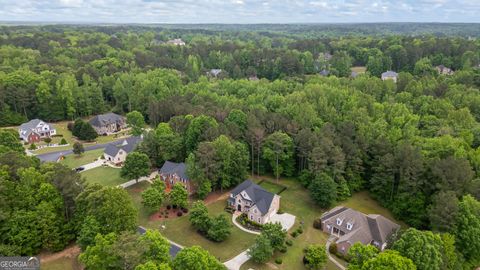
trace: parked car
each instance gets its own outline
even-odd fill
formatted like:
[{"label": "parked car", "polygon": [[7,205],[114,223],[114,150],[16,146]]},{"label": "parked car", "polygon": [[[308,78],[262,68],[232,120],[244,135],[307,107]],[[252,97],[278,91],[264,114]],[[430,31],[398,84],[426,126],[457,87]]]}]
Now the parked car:
[{"label": "parked car", "polygon": [[85,168],[82,166],[80,167],[75,168],[76,173],[77,172],[80,172],[84,170]]}]

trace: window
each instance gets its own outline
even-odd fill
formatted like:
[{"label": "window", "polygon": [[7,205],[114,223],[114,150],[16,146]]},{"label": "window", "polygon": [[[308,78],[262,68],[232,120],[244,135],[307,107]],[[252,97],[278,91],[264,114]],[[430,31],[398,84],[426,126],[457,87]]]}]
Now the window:
[{"label": "window", "polygon": [[347,223],[347,228],[348,230],[352,230],[353,224],[349,223]]},{"label": "window", "polygon": [[254,220],[253,215],[251,215],[250,218],[252,220]]},{"label": "window", "polygon": [[258,218],[258,223],[260,223],[260,218]]},{"label": "window", "polygon": [[239,198],[238,203],[241,203],[241,200]]},{"label": "window", "polygon": [[254,209],[254,213],[257,213],[257,211],[258,210]]},{"label": "window", "polygon": [[342,223],[344,221],[339,218],[337,218],[336,221],[337,225],[339,225],[339,227]]}]

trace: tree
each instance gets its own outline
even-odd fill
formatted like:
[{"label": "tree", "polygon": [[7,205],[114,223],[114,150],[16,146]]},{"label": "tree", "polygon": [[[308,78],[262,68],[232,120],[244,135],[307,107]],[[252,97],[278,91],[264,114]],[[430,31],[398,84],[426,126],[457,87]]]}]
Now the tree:
[{"label": "tree", "polygon": [[429,75],[433,76],[437,73],[432,64],[429,58],[423,58],[419,60],[415,63],[415,64],[413,73],[416,75],[423,75],[421,76]]},{"label": "tree", "polygon": [[274,249],[271,245],[271,243],[267,236],[263,234],[262,234],[257,237],[256,237],[254,245],[249,249],[247,253],[251,258],[254,261],[258,263],[264,263],[269,260],[272,256],[274,251]]},{"label": "tree", "polygon": [[85,151],[82,143],[76,142],[75,142],[73,146],[73,153],[77,155],[80,155],[84,153]]},{"label": "tree", "polygon": [[134,179],[138,182],[139,177],[147,177],[150,173],[150,162],[148,156],[142,153],[136,152],[132,152],[127,155],[124,165],[121,169],[121,177],[128,179]]},{"label": "tree", "polygon": [[333,70],[341,77],[346,77],[350,76],[351,73],[352,59],[348,54],[347,52],[343,51],[339,51],[334,54],[332,58],[331,63]]},{"label": "tree", "polygon": [[379,252],[379,251],[375,246],[368,244],[370,245],[364,245],[358,242],[354,244],[349,248],[348,253],[348,257],[350,258],[348,268],[350,270],[360,270],[365,263],[367,261],[377,256]]},{"label": "tree", "polygon": [[456,218],[458,214],[458,206],[459,202],[454,191],[441,191],[432,197],[432,203],[428,209],[428,213],[431,227],[434,231],[446,232],[453,231],[454,229]]},{"label": "tree", "polygon": [[226,269],[224,265],[217,260],[214,256],[210,255],[207,251],[202,248],[198,246],[194,246],[185,248],[178,252],[173,261],[173,269],[196,270],[202,270],[206,269],[217,270],[222,270]]},{"label": "tree", "polygon": [[21,153],[24,153],[25,151],[22,145],[18,139],[18,134],[16,131],[9,129],[1,129],[0,132],[0,153],[6,152],[9,151],[13,151]]},{"label": "tree", "polygon": [[126,231],[119,234],[115,242],[112,247],[112,251],[119,259],[119,265],[123,269],[132,270],[144,260],[144,255],[147,249],[146,243],[139,240],[139,235],[135,232]]},{"label": "tree", "polygon": [[91,141],[95,140],[98,136],[97,132],[95,130],[91,125],[90,123],[86,122],[79,118],[75,120],[72,131],[72,135],[76,136],[78,139],[82,140]]},{"label": "tree", "polygon": [[185,187],[180,183],[175,183],[172,188],[172,189],[169,194],[170,202],[174,205],[176,205],[183,208],[186,208],[188,203],[188,193]]},{"label": "tree", "polygon": [[170,263],[170,254],[169,252],[170,248],[170,244],[167,239],[162,236],[158,230],[147,230],[139,239],[140,243],[146,247],[143,256],[146,260],[155,262],[160,265]]},{"label": "tree", "polygon": [[362,270],[375,270],[379,269],[388,270],[416,270],[417,268],[413,262],[408,258],[403,257],[396,251],[390,250],[386,250],[375,257],[371,259],[366,261],[361,269]]},{"label": "tree", "polygon": [[159,209],[164,201],[165,197],[165,184],[161,179],[157,178],[153,182],[151,186],[144,191],[142,193],[142,204],[146,207],[152,212],[154,212]]},{"label": "tree", "polygon": [[263,226],[261,234],[266,236],[270,241],[272,248],[279,250],[283,247],[286,237],[287,233],[279,222],[275,223],[268,223]]},{"label": "tree", "polygon": [[104,236],[98,234],[95,238],[95,244],[87,247],[85,251],[79,255],[79,261],[83,263],[88,269],[112,269],[120,266],[119,263],[119,258],[114,252],[113,247],[118,236],[114,233],[110,233]]},{"label": "tree", "polygon": [[202,201],[197,201],[195,202],[194,202],[189,215],[189,221],[191,222],[192,226],[196,228],[198,231],[205,234],[209,229],[211,225],[212,221],[210,217],[209,218],[208,210],[205,205]]},{"label": "tree", "polygon": [[281,174],[287,175],[287,176],[291,175],[294,167],[293,155],[294,147],[292,138],[285,133],[281,132],[275,132],[267,137],[263,146],[263,158],[269,161],[270,166],[278,181]]},{"label": "tree", "polygon": [[305,253],[304,260],[307,267],[307,268],[312,269],[323,269],[327,261],[327,254],[325,248],[325,246],[321,245],[311,245],[306,248]]},{"label": "tree", "polygon": [[231,226],[224,214],[221,214],[216,217],[212,219],[211,218],[210,226],[207,233],[208,238],[212,240],[217,242],[221,242],[225,240],[231,233]]},{"label": "tree", "polygon": [[143,133],[143,129],[145,126],[145,121],[143,116],[140,112],[136,111],[132,111],[126,114],[127,122],[128,126],[131,127],[132,131],[131,130],[132,135],[137,136],[141,135]]},{"label": "tree", "polygon": [[456,246],[468,262],[472,265],[478,265],[480,262],[480,202],[476,200],[470,195],[464,195],[459,205],[459,211],[456,220],[454,230],[451,232],[455,235],[456,241]]},{"label": "tree", "polygon": [[185,145],[187,152],[187,154],[193,152],[197,147],[200,142],[206,140],[211,139],[212,135],[216,133],[216,129],[218,128],[218,124],[214,118],[204,115],[200,115],[200,116],[193,118],[190,123],[185,133]]},{"label": "tree", "polygon": [[101,231],[100,226],[100,225],[93,216],[87,216],[83,222],[82,226],[81,224],[81,229],[77,238],[77,244],[83,249],[81,250],[86,250],[87,247],[93,245],[95,242],[95,238],[100,231]]},{"label": "tree", "polygon": [[410,228],[402,234],[400,238],[393,244],[392,249],[396,250],[403,256],[412,260],[419,270],[426,269],[424,270],[430,269],[432,270],[437,269],[441,269],[443,265],[442,247],[443,245],[440,236],[429,231],[420,231],[413,228]]},{"label": "tree", "polygon": [[140,264],[136,266],[135,270],[171,270],[173,269],[169,266],[170,265],[165,263],[161,264],[155,264],[157,263],[150,261],[145,262],[147,263]]},{"label": "tree", "polygon": [[322,208],[327,208],[331,206],[331,204],[335,202],[337,198],[337,186],[331,177],[324,173],[322,173],[316,176],[308,188],[314,201]]}]

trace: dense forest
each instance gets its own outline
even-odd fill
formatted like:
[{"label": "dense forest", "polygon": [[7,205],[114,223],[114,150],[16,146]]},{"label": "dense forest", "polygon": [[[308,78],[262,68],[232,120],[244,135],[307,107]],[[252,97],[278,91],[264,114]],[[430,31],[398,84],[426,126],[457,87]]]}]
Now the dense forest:
[{"label": "dense forest", "polygon": [[[427,25],[423,32],[419,27],[399,24],[388,27],[380,25],[382,35],[369,35],[368,31],[353,35],[341,35],[357,29],[332,25],[325,29],[309,26],[302,32],[298,26],[280,26],[268,32],[265,25],[247,32],[212,26],[205,29],[144,26],[5,26],[0,28],[0,126],[17,125],[28,119],[39,118],[49,121],[70,120],[109,111],[124,113],[139,111],[155,130],[147,135],[139,150],[149,155],[153,165],[160,166],[165,160],[186,161],[190,166],[189,174],[197,180],[201,192],[232,187],[251,174],[272,174],[276,176],[297,176],[322,206],[328,207],[332,201],[345,199],[356,191],[367,190],[399,219],[412,227],[450,233],[456,237],[455,244],[467,269],[480,262],[480,184],[480,45],[478,25],[467,25],[454,35],[457,25]],[[27,169],[4,173],[16,181],[26,181],[32,175],[39,179],[34,185],[49,188],[54,175],[49,166],[34,164],[37,169],[48,174],[42,177]],[[380,80],[380,74],[388,70],[400,72],[397,82]],[[454,75],[440,75],[434,68],[442,64],[454,70]],[[366,66],[366,73],[353,77],[350,69],[355,66]],[[172,38],[181,38],[187,45],[179,46],[166,43]],[[212,69],[223,69],[219,76],[206,75]],[[329,70],[329,76],[318,75],[321,70]],[[71,226],[80,226],[72,219]]]}]

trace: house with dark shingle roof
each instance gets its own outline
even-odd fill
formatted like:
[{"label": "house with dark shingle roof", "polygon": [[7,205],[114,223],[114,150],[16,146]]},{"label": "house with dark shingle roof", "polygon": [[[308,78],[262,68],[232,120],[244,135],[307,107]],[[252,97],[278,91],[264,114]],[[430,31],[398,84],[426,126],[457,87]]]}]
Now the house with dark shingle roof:
[{"label": "house with dark shingle roof", "polygon": [[105,147],[104,154],[105,160],[112,163],[116,165],[120,165],[124,163],[128,154],[134,151],[137,145],[141,142],[142,138],[141,136],[133,136],[123,140],[120,144],[115,144],[113,143],[109,144]]},{"label": "house with dark shingle roof", "polygon": [[56,130],[53,125],[45,122],[39,119],[33,119],[28,122],[21,125],[18,130],[20,138],[24,141],[30,143],[39,142],[43,138],[47,138],[52,136],[56,134]]},{"label": "house with dark shingle roof", "polygon": [[172,186],[176,183],[180,183],[185,186],[189,194],[192,194],[194,191],[193,185],[192,185],[188,176],[187,175],[187,168],[185,163],[177,163],[169,161],[165,161],[163,165],[159,170],[159,174],[161,179],[165,182],[167,191],[171,189]]},{"label": "house with dark shingle roof", "polygon": [[365,245],[370,244],[376,246],[379,250],[383,251],[386,246],[387,240],[390,235],[398,230],[401,226],[380,215],[374,214],[365,214],[343,206],[338,206],[320,216],[321,221],[322,231],[337,237],[336,243],[338,251],[344,254],[347,254],[348,250],[354,243],[359,242]]},{"label": "house with dark shingle roof", "polygon": [[280,196],[276,194],[267,191],[263,188],[250,180],[246,180],[233,189],[228,200],[228,204],[235,209],[235,210],[246,214],[249,219],[255,222],[262,224],[268,223],[273,215],[277,213],[280,206]]},{"label": "house with dark shingle roof", "polygon": [[102,135],[115,133],[121,131],[121,130],[126,128],[126,121],[124,117],[120,115],[113,113],[104,113],[106,114],[97,115],[91,119],[90,118],[89,122],[99,135]]}]

